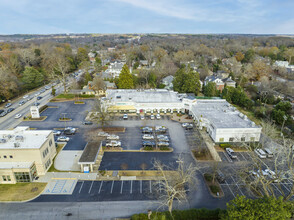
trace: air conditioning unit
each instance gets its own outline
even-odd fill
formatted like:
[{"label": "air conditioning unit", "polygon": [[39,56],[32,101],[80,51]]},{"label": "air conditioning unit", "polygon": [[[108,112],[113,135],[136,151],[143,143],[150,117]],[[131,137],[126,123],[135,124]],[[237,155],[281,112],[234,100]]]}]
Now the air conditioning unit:
[{"label": "air conditioning unit", "polygon": [[19,148],[20,147],[20,143],[16,142],[15,141],[14,146],[15,148]]}]

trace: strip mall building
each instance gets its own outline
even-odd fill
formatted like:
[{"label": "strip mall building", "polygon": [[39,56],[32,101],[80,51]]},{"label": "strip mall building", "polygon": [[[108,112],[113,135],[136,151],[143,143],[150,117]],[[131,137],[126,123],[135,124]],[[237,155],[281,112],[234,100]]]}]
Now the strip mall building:
[{"label": "strip mall building", "polygon": [[200,129],[205,128],[215,143],[216,142],[254,142],[259,141],[261,132],[261,127],[252,122],[224,99],[198,99],[189,97],[185,94],[180,94],[176,92],[163,89],[153,90],[125,90],[120,89],[116,90],[106,90],[106,97],[102,99],[103,105],[109,112],[132,113],[159,113],[163,114],[175,112],[185,112],[191,115],[194,119],[196,124]]}]

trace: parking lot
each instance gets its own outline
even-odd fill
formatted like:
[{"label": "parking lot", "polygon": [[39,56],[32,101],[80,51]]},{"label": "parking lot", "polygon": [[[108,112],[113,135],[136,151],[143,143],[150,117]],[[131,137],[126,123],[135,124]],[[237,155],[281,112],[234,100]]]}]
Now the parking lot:
[{"label": "parking lot", "polygon": [[155,181],[130,180],[128,181],[79,181],[76,185],[71,195],[42,195],[31,202],[39,202],[43,201],[50,202],[82,201],[88,201],[86,202],[97,201],[113,201],[136,200],[150,200],[155,199],[155,186],[157,182]]}]

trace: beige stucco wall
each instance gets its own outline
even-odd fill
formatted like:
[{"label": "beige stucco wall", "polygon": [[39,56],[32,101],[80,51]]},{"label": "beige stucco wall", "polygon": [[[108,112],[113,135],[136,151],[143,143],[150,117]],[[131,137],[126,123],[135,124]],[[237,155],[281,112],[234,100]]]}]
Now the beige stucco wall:
[{"label": "beige stucco wall", "polygon": [[[50,167],[52,165],[53,159],[56,154],[56,150],[55,143],[52,131],[47,139],[40,148],[28,149],[17,148],[7,149],[0,149],[0,162],[33,162],[35,163],[38,175],[44,175],[46,172]],[[51,162],[49,166],[45,170],[45,164],[50,158]],[[0,176],[2,172],[12,173],[11,172],[11,171],[1,169],[1,166],[0,168]],[[43,158],[43,153],[46,149],[47,147],[48,149],[48,154],[44,157]],[[50,147],[49,145],[49,141],[52,140],[52,143]],[[4,158],[5,155],[8,158]],[[9,157],[12,156],[12,158]],[[0,182],[1,184],[1,179]]]}]

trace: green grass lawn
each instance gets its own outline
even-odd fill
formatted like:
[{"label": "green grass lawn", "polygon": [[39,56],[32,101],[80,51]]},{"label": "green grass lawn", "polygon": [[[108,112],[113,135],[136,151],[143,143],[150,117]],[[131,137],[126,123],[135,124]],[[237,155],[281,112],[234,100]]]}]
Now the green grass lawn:
[{"label": "green grass lawn", "polygon": [[23,201],[27,200],[32,199],[40,194],[44,189],[47,184],[48,183],[41,183],[34,182],[30,183],[26,183],[6,184],[1,184],[0,187],[0,201]]}]

